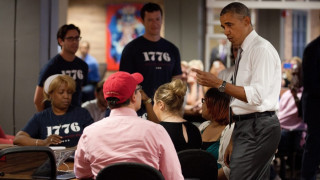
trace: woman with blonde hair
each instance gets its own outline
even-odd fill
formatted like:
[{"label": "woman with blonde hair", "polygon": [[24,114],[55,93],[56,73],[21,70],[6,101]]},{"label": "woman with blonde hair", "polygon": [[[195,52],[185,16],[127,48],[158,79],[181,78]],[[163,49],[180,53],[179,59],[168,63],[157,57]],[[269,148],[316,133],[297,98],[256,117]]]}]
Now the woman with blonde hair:
[{"label": "woman with blonde hair", "polygon": [[57,145],[69,147],[76,146],[81,135],[85,127],[93,123],[93,120],[89,113],[86,109],[71,106],[72,95],[75,91],[75,81],[69,75],[56,74],[48,77],[44,84],[44,94],[45,100],[49,100],[51,103],[51,107],[37,113],[32,117],[24,128],[16,134],[14,141],[14,145],[29,146],[42,146]]},{"label": "woman with blonde hair", "polygon": [[185,84],[179,79],[175,79],[169,83],[164,84],[159,87],[156,91],[154,97],[154,104],[153,108],[154,112],[160,121],[160,124],[166,129],[172,140],[177,152],[187,149],[200,149],[202,142],[200,132],[196,126],[181,117],[181,109],[184,101],[184,97],[187,89]]}]

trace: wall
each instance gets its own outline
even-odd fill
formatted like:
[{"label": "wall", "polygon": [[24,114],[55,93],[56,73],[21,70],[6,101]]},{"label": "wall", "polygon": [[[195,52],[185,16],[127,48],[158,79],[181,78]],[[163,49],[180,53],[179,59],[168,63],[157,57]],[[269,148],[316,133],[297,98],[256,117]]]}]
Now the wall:
[{"label": "wall", "polygon": [[0,18],[3,23],[0,31],[3,41],[0,54],[1,63],[0,70],[2,79],[1,98],[0,112],[1,120],[1,125],[6,133],[13,134],[25,124],[35,111],[33,104],[33,98],[34,90],[37,80],[39,66],[40,44],[39,45],[40,37],[40,0],[36,0],[31,2],[27,0],[20,0],[14,1],[6,0],[0,2],[1,11]]},{"label": "wall", "polygon": [[43,64],[47,62],[51,55],[57,53],[57,46],[55,38],[56,31],[61,23],[59,19],[66,19],[62,12],[59,13],[59,10],[65,11],[63,7],[65,2],[53,0],[35,0],[31,1],[27,0],[0,0],[0,20],[1,24],[0,31],[2,42],[0,46],[0,74],[2,78],[0,93],[0,98],[1,102],[0,107],[0,125],[7,134],[13,134],[22,129],[36,111],[33,102],[34,93],[40,69]]},{"label": "wall", "polygon": [[280,50],[280,42],[279,40],[281,39],[280,34],[280,24],[281,10],[262,9],[258,9],[260,10],[257,10],[257,27],[259,35],[268,40],[275,48],[278,52],[279,54]]}]

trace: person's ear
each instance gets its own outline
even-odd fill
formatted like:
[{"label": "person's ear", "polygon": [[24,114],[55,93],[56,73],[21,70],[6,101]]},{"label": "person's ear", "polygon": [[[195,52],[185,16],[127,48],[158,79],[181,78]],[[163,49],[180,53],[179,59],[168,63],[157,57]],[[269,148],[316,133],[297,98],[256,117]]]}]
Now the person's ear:
[{"label": "person's ear", "polygon": [[63,40],[64,39],[58,38],[58,43],[61,47],[62,46]]},{"label": "person's ear", "polygon": [[133,104],[136,103],[137,99],[135,95],[135,93],[133,93],[133,94],[130,98],[130,100]]},{"label": "person's ear", "polygon": [[251,18],[249,16],[245,16],[244,19],[244,21],[246,25],[250,25],[251,23]]},{"label": "person's ear", "polygon": [[163,101],[159,100],[160,101],[157,101],[159,107],[161,111],[164,111],[165,109],[165,105]]}]

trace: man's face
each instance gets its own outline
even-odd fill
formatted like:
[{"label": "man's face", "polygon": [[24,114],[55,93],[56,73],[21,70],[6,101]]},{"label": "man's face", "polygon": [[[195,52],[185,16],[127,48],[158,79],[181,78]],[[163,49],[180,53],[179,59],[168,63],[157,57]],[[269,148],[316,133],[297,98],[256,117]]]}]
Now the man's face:
[{"label": "man's face", "polygon": [[250,18],[248,17],[244,17],[240,15],[236,14],[230,12],[220,16],[220,20],[221,26],[224,30],[224,33],[227,37],[230,42],[235,46],[240,46],[244,40],[245,39],[248,27],[250,24]]},{"label": "man's face", "polygon": [[77,51],[79,47],[79,38],[80,36],[77,30],[73,29],[67,32],[65,37],[62,41],[62,39],[59,39],[59,42],[61,46],[63,51],[73,54],[75,54]]},{"label": "man's face", "polygon": [[160,35],[161,26],[162,24],[162,19],[161,12],[159,11],[147,12],[146,10],[145,15],[143,22],[143,23],[145,27],[145,33],[149,35],[155,36]]},{"label": "man's face", "polygon": [[89,50],[89,47],[87,43],[81,43],[80,48],[79,47],[80,52],[83,57],[87,55]]}]

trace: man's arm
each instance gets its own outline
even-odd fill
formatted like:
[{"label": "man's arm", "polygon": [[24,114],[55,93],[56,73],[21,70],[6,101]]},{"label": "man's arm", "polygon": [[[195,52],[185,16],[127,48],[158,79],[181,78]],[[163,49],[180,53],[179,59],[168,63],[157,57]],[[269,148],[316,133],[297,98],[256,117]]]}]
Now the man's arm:
[{"label": "man's arm", "polygon": [[[208,72],[206,72],[196,69],[193,68],[192,71],[195,71],[197,74],[197,80],[200,85],[210,87],[217,88],[222,84],[223,80],[219,79],[214,75]],[[233,97],[245,102],[247,102],[247,98],[245,92],[244,87],[240,86],[236,86],[231,84],[232,83],[228,83],[226,84],[225,93],[226,93]]]},{"label": "man's arm", "polygon": [[[84,138],[81,136],[80,140],[79,140],[77,148],[75,153],[74,162],[74,170],[75,174],[78,179],[88,179],[93,178],[92,169],[91,171],[90,162],[85,158],[86,152],[85,154],[85,149]],[[84,134],[83,135],[84,137]]]},{"label": "man's arm", "polygon": [[44,101],[43,91],[43,87],[37,86],[35,90],[34,99],[34,103],[37,111],[39,112],[43,110],[44,110],[44,106],[43,99]]}]

